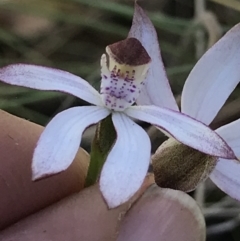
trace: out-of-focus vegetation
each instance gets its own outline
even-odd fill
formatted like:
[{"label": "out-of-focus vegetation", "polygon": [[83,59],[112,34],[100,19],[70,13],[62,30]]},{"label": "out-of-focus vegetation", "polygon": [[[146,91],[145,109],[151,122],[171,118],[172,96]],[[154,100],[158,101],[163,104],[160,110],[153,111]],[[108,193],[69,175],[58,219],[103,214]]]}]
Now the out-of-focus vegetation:
[{"label": "out-of-focus vegetation", "polygon": [[[98,89],[100,78],[100,71],[99,60],[107,45],[126,37],[130,27],[133,11],[133,1],[87,0],[71,0],[67,1],[59,0],[30,0],[1,0],[0,5],[0,67],[12,63],[28,63],[54,67],[66,70],[85,78]],[[198,28],[207,29],[203,25],[203,21],[195,21],[194,16],[194,1],[163,1],[140,1],[141,5],[147,10],[158,31],[163,58],[166,65],[168,76],[171,82],[173,90],[176,96],[180,95],[184,81],[189,72],[196,62],[195,49],[195,34]],[[40,124],[45,125],[55,113],[72,105],[79,105],[81,101],[63,94],[38,91],[1,85],[0,92],[0,108]],[[231,27],[240,20],[239,12],[226,8],[226,6],[209,1],[207,7],[219,20],[223,31]],[[206,31],[205,39],[207,48],[208,35]]]},{"label": "out-of-focus vegetation", "polygon": [[[41,0],[0,0],[0,67],[12,63],[28,63],[54,67],[69,71],[89,81],[95,88],[99,88],[100,76],[100,69],[99,60],[107,45],[125,38],[131,25],[134,1],[126,0]],[[196,19],[194,0],[143,0],[138,2],[148,13],[158,31],[162,54],[172,89],[178,100],[185,80],[197,60],[196,49],[196,33],[200,30],[204,33],[201,44],[204,51],[218,39],[220,35],[240,21],[240,0],[205,0],[207,12]],[[0,108],[19,116],[40,124],[44,125],[58,112],[71,106],[86,104],[80,100],[63,93],[37,91],[0,84]],[[240,117],[240,87],[230,97],[227,104],[219,114],[212,126],[214,128]],[[210,228],[208,240],[222,240],[227,241],[240,240],[240,233],[236,228],[239,223],[217,236],[215,231]],[[211,209],[204,209],[208,225],[214,223],[216,225],[225,220],[227,211],[221,215],[209,214]],[[216,190],[209,184],[206,189],[211,191],[209,196],[216,195],[220,198],[224,196]],[[156,147],[163,140],[161,135],[156,138],[154,130],[151,137]],[[230,206],[240,211],[239,204],[231,204]],[[234,211],[231,216],[235,219]],[[213,200],[210,196],[209,203]]]}]

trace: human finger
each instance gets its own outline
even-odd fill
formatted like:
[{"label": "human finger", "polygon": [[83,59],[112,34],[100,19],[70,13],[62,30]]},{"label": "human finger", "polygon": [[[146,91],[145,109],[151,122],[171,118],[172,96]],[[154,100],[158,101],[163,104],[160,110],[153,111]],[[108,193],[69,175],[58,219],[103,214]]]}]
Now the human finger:
[{"label": "human finger", "polygon": [[36,182],[32,182],[31,177],[31,164],[33,152],[39,137],[43,129],[44,128],[26,120],[17,117],[0,110],[0,126],[1,130],[0,135],[0,188],[1,192],[0,199],[0,229],[1,229],[55,202],[75,192],[80,191],[83,187],[89,161],[89,155],[82,149],[80,149],[72,165],[64,172],[58,175]]}]

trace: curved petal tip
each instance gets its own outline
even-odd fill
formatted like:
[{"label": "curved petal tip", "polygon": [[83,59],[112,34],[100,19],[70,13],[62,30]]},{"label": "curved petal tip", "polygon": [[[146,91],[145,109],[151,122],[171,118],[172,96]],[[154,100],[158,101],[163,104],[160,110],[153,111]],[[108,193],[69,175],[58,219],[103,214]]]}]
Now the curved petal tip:
[{"label": "curved petal tip", "polygon": [[114,208],[126,202],[138,191],[142,184],[147,173],[150,160],[151,145],[150,140],[146,132],[123,113],[114,113],[112,117],[117,134],[117,139],[115,144],[109,154],[103,167],[100,179],[100,189],[105,200],[109,208]]},{"label": "curved petal tip", "polygon": [[63,171],[67,169],[70,165],[74,159],[79,148],[81,140],[82,134],[87,127],[98,122],[110,114],[109,110],[105,108],[94,106],[85,106],[81,107],[73,107],[57,114],[49,123],[46,127],[41,135],[34,152],[32,164],[33,179],[35,180],[49,176]]},{"label": "curved petal tip", "polygon": [[167,132],[174,138],[180,142],[201,152],[208,154],[212,156],[220,157],[228,159],[236,159],[236,156],[231,148],[221,136],[219,136],[217,132],[212,130],[204,124],[186,115],[179,112],[167,109],[154,106],[131,106],[124,112],[128,115],[134,118],[150,123]]},{"label": "curved petal tip", "polygon": [[[150,56],[152,61],[151,61],[150,65],[145,82],[145,84],[142,89],[140,95],[137,100],[137,104],[144,105],[151,105],[153,104],[158,106],[165,107],[175,110],[178,110],[178,107],[172,92],[166,73],[162,59],[158,41],[158,37],[155,29],[150,19],[139,5],[135,2],[135,9],[131,28],[128,37],[132,37],[138,39],[142,44]],[[161,94],[158,93],[161,91]]]}]

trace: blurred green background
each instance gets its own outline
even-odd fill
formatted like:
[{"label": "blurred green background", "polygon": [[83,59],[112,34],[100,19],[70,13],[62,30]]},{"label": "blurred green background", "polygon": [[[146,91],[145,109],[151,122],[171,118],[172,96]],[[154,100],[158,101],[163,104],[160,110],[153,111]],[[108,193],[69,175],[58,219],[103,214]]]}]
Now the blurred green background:
[{"label": "blurred green background", "polygon": [[[49,66],[69,71],[84,78],[92,84],[95,88],[99,88],[100,80],[100,58],[107,45],[125,38],[130,28],[133,12],[134,0],[64,0],[0,0],[0,67],[12,63],[28,63]],[[178,101],[180,100],[182,87],[187,76],[199,57],[230,28],[240,21],[240,0],[208,0],[204,1],[182,0],[143,0],[138,3],[146,10],[153,22],[158,32],[162,55],[173,91]],[[44,125],[57,113],[71,106],[87,104],[69,95],[53,92],[37,91],[0,84],[0,108],[11,113],[39,124]],[[233,241],[240,240],[239,219],[235,220],[240,212],[239,204],[231,200],[229,207],[238,209],[230,215],[228,211],[220,215],[208,213],[210,209],[205,209],[208,228],[208,240],[216,240]],[[227,103],[213,122],[211,127],[215,128],[240,117],[240,88],[238,87],[230,97]],[[224,195],[209,184],[207,188],[207,198],[204,205],[208,208],[213,201],[220,200]],[[152,128],[149,131],[154,150],[165,138]],[[218,225],[235,219],[234,224],[225,230]],[[94,132],[89,132],[85,141],[88,147],[88,139]]]},{"label": "blurred green background", "polygon": [[[131,25],[134,1],[78,0],[70,0],[66,1],[60,0],[0,0],[0,67],[12,63],[28,63],[54,67],[69,71],[86,79],[95,87],[99,88],[100,76],[100,69],[99,60],[107,45],[125,38]],[[151,1],[139,1],[139,3],[149,14],[158,31],[162,54],[174,94],[179,98],[186,76],[197,61],[196,48],[196,32],[201,28],[204,34],[201,43],[203,52],[218,39],[222,33],[240,21],[240,2],[234,1],[205,1],[207,13],[196,20],[196,8],[192,0],[153,0]],[[54,114],[70,106],[82,104],[81,101],[69,96],[58,93],[37,91],[0,85],[0,108],[44,126]],[[234,100],[240,95],[237,91],[230,100]],[[229,2],[235,2],[235,9]]]}]

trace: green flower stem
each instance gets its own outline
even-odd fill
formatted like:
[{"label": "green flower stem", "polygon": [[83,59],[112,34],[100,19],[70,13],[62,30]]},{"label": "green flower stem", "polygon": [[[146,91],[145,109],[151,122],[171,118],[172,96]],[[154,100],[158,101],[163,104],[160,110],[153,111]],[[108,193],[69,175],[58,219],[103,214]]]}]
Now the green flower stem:
[{"label": "green flower stem", "polygon": [[94,184],[98,179],[104,163],[106,159],[108,154],[112,147],[116,139],[116,132],[113,124],[112,121],[111,115],[104,119],[98,124],[92,144],[91,148],[90,161],[89,167],[87,175],[85,182],[85,187],[87,187]]}]

